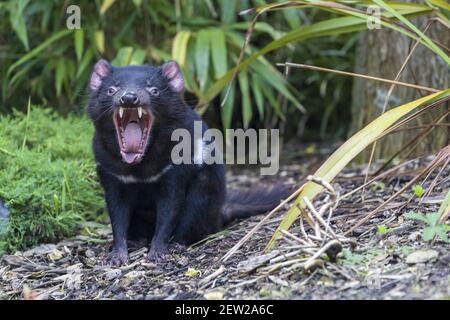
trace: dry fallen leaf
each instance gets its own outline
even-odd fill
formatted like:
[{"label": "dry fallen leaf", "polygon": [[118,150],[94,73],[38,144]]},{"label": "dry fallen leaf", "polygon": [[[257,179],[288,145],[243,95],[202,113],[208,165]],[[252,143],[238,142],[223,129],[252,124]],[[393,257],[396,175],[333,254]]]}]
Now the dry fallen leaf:
[{"label": "dry fallen leaf", "polygon": [[439,253],[435,250],[418,250],[408,255],[406,259],[406,263],[410,264],[425,263],[429,261],[434,260],[437,258]]},{"label": "dry fallen leaf", "polygon": [[193,268],[188,268],[188,269],[185,273],[186,276],[191,277],[197,277],[201,275],[201,271],[197,270]]},{"label": "dry fallen leaf", "polygon": [[224,295],[223,292],[219,291],[212,291],[204,294],[204,298],[208,300],[222,300]]}]

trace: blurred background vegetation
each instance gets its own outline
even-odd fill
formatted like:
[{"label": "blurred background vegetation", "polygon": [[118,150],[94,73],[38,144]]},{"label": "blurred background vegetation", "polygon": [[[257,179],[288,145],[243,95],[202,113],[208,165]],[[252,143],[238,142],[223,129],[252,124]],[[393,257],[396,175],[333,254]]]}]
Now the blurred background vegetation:
[{"label": "blurred background vegetation", "polygon": [[[62,114],[83,112],[86,83],[93,64],[101,57],[109,58],[115,66],[144,63],[157,64],[174,57],[183,67],[186,79],[188,102],[204,114],[213,127],[281,127],[286,137],[302,137],[310,140],[343,138],[348,130],[350,113],[348,106],[353,79],[310,71],[293,72],[285,82],[282,69],[273,65],[277,62],[295,61],[343,70],[353,70],[356,34],[335,35],[307,41],[299,45],[290,44],[259,59],[247,70],[240,73],[224,106],[219,107],[225,93],[212,98],[206,96],[210,88],[236,64],[252,15],[239,15],[239,11],[263,4],[267,1],[199,0],[167,1],[163,0],[141,1],[75,1],[81,9],[81,29],[71,31],[66,28],[66,8],[73,2],[54,0],[39,1],[13,0],[0,2],[0,71],[2,83],[0,110],[4,113],[14,108],[25,110],[29,96],[32,102],[51,107]],[[294,29],[307,26],[336,15],[312,8],[302,10],[292,9],[266,13],[255,26],[251,43],[245,52],[248,56]],[[301,113],[304,107],[308,113]]]}]

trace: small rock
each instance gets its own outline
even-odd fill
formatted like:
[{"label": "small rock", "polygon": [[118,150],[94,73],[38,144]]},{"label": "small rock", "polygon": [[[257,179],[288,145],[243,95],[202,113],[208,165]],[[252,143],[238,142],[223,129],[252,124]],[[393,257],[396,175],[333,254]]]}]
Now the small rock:
[{"label": "small rock", "polygon": [[28,250],[23,253],[23,256],[28,257],[32,256],[37,255],[37,256],[44,255],[48,254],[52,252],[56,249],[56,245],[54,244],[43,244],[41,245],[36,247],[32,249]]},{"label": "small rock", "polygon": [[223,292],[219,291],[212,291],[204,294],[204,298],[208,300],[222,300],[224,295]]},{"label": "small rock", "polygon": [[280,252],[278,250],[274,250],[266,254],[260,256],[252,257],[245,261],[240,262],[237,267],[241,272],[246,273],[250,273],[257,269],[258,268],[264,265],[269,261],[279,255]]},{"label": "small rock", "polygon": [[91,258],[95,257],[95,254],[92,250],[88,249],[85,251],[85,256],[89,258]]},{"label": "small rock", "polygon": [[119,269],[110,269],[112,270],[108,270],[105,274],[106,279],[109,281],[117,278],[121,276],[122,275],[122,271]]},{"label": "small rock", "polygon": [[438,257],[439,253],[435,250],[420,250],[412,253],[408,255],[406,259],[406,263],[410,264],[425,263],[429,261],[434,260]]},{"label": "small rock", "polygon": [[56,249],[51,252],[47,254],[47,258],[51,261],[57,261],[63,258],[64,254],[63,252],[57,249]]},{"label": "small rock", "polygon": [[134,279],[136,278],[145,276],[146,271],[131,271],[126,274],[125,275],[126,278],[130,279]]},{"label": "small rock", "polygon": [[14,255],[3,255],[2,260],[2,261],[6,262],[6,264],[13,266],[21,266],[24,262],[24,260],[22,256]]},{"label": "small rock", "polygon": [[275,276],[268,276],[269,280],[276,284],[287,287],[289,286],[289,283],[287,281]]}]

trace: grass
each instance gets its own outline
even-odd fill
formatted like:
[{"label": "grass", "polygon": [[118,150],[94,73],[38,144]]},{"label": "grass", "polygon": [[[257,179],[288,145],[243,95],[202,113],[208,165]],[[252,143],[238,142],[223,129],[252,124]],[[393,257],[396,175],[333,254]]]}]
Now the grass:
[{"label": "grass", "polygon": [[10,211],[10,222],[6,232],[0,239],[0,253],[9,252],[43,242],[50,242],[74,234],[80,222],[95,219],[103,206],[101,191],[95,177],[95,163],[92,157],[90,143],[92,128],[87,118],[70,116],[65,118],[58,116],[48,108],[29,107],[27,114],[17,112],[0,118],[0,200],[6,204]]}]

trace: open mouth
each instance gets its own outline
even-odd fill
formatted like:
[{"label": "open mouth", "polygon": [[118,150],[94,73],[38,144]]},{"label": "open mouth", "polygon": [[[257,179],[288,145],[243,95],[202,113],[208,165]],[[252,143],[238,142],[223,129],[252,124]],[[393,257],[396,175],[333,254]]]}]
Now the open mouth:
[{"label": "open mouth", "polygon": [[135,108],[123,108],[121,107],[115,111],[113,117],[115,125],[117,138],[120,149],[120,151],[123,161],[129,164],[137,164],[142,160],[148,141],[153,121],[153,117],[149,111],[141,107]]}]

